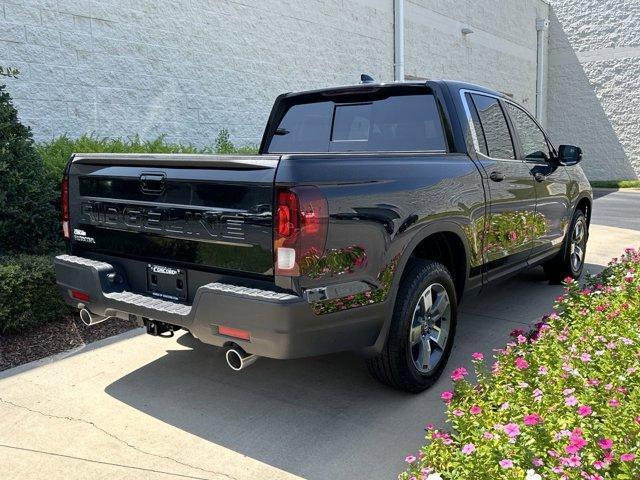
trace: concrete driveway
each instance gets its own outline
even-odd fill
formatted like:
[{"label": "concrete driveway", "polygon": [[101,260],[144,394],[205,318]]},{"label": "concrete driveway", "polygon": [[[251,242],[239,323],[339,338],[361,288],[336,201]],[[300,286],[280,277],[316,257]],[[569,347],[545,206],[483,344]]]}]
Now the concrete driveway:
[{"label": "concrete driveway", "polygon": [[[152,479],[175,478],[204,479],[392,479],[403,467],[403,457],[422,443],[424,423],[443,423],[443,408],[438,394],[450,384],[446,374],[433,389],[419,395],[408,395],[385,388],[369,378],[361,359],[350,353],[292,361],[261,360],[245,372],[234,374],[224,364],[222,352],[193,340],[187,334],[166,341],[134,332],[96,344],[65,358],[40,362],[0,373],[0,479]],[[474,350],[490,355],[493,349],[504,344],[513,328],[525,328],[550,310],[554,299],[562,290],[545,282],[541,269],[534,269],[464,302],[450,370],[468,362]],[[594,214],[586,268],[594,273],[627,246],[640,246],[640,225],[632,223],[640,209],[640,194],[611,193],[597,199],[595,209],[607,203],[622,211],[617,214],[630,219],[625,229],[615,227],[615,216]]]}]

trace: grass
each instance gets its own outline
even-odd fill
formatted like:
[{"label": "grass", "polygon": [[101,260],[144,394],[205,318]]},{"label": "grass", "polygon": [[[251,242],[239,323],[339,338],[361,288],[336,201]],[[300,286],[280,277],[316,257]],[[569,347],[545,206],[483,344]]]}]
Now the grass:
[{"label": "grass", "polygon": [[640,180],[606,180],[602,181],[590,181],[592,188],[640,188]]}]

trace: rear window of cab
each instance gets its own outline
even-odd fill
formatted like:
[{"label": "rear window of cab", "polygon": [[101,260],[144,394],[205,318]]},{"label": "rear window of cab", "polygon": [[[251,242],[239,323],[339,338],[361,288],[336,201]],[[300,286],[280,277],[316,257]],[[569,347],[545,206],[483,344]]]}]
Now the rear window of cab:
[{"label": "rear window of cab", "polygon": [[293,103],[287,106],[279,117],[277,128],[272,132],[267,151],[271,153],[369,152],[412,151],[446,151],[446,142],[439,108],[433,95],[428,93],[390,95],[383,97],[362,98],[363,96],[344,98],[337,96],[329,100],[324,99],[302,103]]}]

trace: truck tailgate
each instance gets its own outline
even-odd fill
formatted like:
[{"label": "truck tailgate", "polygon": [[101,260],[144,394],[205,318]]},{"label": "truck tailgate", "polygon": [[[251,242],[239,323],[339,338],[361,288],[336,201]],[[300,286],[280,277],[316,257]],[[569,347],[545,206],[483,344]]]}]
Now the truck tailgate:
[{"label": "truck tailgate", "polygon": [[274,179],[279,157],[267,155],[253,156],[83,154],[73,156],[68,169],[70,208],[70,233],[71,249],[79,255],[92,252],[103,255],[120,256],[165,265],[183,265],[188,268],[202,268],[214,271],[269,276],[273,275],[273,245],[272,220]]}]

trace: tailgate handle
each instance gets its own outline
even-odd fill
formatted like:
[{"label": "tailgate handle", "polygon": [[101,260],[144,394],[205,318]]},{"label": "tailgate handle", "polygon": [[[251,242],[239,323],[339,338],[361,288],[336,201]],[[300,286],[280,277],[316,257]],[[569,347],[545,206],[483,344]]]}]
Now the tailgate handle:
[{"label": "tailgate handle", "polygon": [[142,174],[140,177],[140,188],[143,193],[152,194],[160,194],[164,192],[165,188],[165,174],[157,174]]}]

